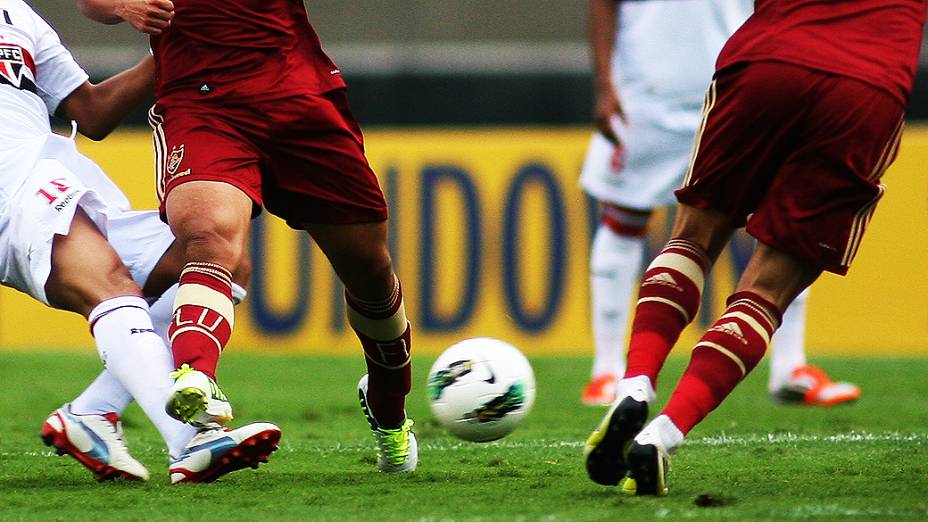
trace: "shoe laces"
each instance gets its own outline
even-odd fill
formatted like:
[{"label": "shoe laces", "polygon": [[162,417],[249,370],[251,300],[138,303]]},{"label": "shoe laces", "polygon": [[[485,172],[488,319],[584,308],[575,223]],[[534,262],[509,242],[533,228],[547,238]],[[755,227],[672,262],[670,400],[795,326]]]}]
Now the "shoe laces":
[{"label": "shoe laces", "polygon": [[169,376],[176,380],[183,376],[195,371],[189,364],[185,363],[180,367],[176,370],[171,372]]},{"label": "shoe laces", "polygon": [[115,440],[121,444],[125,448],[127,448],[127,443],[124,436],[120,419],[116,413],[108,413],[97,416],[103,421],[99,423],[114,434]]},{"label": "shoe laces", "polygon": [[[214,380],[204,374],[204,376],[208,383],[210,394],[213,399],[228,402],[227,398]],[[174,378],[176,381],[182,377],[198,371],[185,362],[180,368],[170,373],[170,377]]]},{"label": "shoe laces", "polygon": [[407,418],[399,428],[393,429],[389,429],[379,428],[376,430],[378,442],[378,451],[382,457],[393,464],[403,464],[409,456],[409,434],[414,423],[413,420]]}]

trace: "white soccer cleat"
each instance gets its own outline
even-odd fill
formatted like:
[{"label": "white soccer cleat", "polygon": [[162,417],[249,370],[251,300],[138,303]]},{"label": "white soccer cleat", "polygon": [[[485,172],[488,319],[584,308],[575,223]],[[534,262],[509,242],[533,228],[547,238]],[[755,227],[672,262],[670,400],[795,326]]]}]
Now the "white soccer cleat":
[{"label": "white soccer cleat", "polygon": [[417,467],[418,457],[417,439],[411,429],[414,423],[407,417],[399,428],[393,429],[381,428],[378,422],[368,407],[367,395],[368,389],[368,375],[364,375],[359,382],[358,386],[359,400],[363,412],[371,427],[372,434],[375,440],[378,458],[378,467],[381,471],[390,473],[414,471]]},{"label": "white soccer cleat", "polygon": [[170,416],[180,421],[202,428],[214,428],[223,426],[233,419],[232,408],[228,400],[221,390],[216,382],[205,374],[185,364],[181,368],[171,373],[175,381],[165,409]]},{"label": "white soccer cleat", "polygon": [[117,479],[146,481],[149,477],[149,471],[130,455],[122,432],[121,423],[116,413],[85,415],[76,415],[70,412],[70,405],[66,405],[51,413],[43,425],[40,435],[45,444],[55,448],[58,455],[70,455],[92,472],[99,481]]},{"label": "white soccer cleat", "polygon": [[281,434],[280,429],[272,423],[261,422],[246,425],[236,429],[226,428],[210,428],[200,431],[193,437],[179,457],[171,460],[169,471],[172,484],[184,482],[211,482],[226,474],[246,467],[257,468],[259,464],[268,462],[271,453],[277,450]]}]

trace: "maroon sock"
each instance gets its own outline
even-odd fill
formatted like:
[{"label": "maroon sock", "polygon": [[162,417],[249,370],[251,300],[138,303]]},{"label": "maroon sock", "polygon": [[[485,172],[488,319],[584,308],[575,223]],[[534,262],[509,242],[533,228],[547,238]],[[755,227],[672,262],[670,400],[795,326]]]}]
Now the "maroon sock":
[{"label": "maroon sock", "polygon": [[369,409],[381,427],[391,429],[399,427],[405,419],[405,398],[411,387],[411,329],[406,318],[400,285],[397,280],[389,297],[379,301],[362,301],[346,293],[349,322],[357,334],[365,354],[368,372],[368,388],[367,401]]},{"label": "maroon sock", "polygon": [[736,386],[761,360],[781,319],[781,312],[770,302],[751,292],[739,292],[729,297],[727,310],[701,338],[693,350],[689,364],[681,380],[663,411],[685,435],[722,402]]},{"label": "maroon sock", "polygon": [[231,335],[233,319],[233,307],[230,272],[224,268],[215,264],[191,262],[187,264],[181,274],[175,305],[174,316],[168,331],[176,368],[186,363],[214,379],[220,355]]},{"label": "maroon sock", "polygon": [[631,332],[625,378],[646,375],[656,388],[657,376],[665,361],[667,356],[683,330],[693,319],[699,307],[705,276],[711,264],[704,250],[694,243],[680,239],[672,239],[652,262],[643,276]]}]

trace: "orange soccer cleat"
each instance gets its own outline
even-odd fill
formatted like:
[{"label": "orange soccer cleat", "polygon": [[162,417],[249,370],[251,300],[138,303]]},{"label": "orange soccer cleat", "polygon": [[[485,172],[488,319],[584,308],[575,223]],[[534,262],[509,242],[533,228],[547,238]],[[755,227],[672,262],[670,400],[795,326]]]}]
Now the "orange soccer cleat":
[{"label": "orange soccer cleat", "polygon": [[588,405],[611,405],[616,399],[616,386],[618,379],[615,375],[605,374],[594,378],[584,387],[581,396],[582,403]]},{"label": "orange soccer cleat", "polygon": [[853,383],[832,381],[824,371],[814,366],[806,365],[793,370],[790,380],[772,393],[773,399],[779,402],[825,407],[853,402],[861,396],[861,389]]}]

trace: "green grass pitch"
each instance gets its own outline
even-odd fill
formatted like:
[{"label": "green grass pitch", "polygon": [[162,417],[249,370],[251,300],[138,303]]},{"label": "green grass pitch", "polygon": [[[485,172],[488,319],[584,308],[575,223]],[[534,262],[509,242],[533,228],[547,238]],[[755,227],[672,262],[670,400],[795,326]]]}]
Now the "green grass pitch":
[{"label": "green grass pitch", "polygon": [[[223,386],[236,408],[237,422],[273,420],[284,430],[281,446],[268,465],[231,474],[212,484],[168,485],[165,454],[158,435],[134,405],[125,416],[125,429],[132,453],[153,472],[149,483],[98,483],[71,458],[54,456],[36,436],[45,416],[88,384],[100,367],[93,354],[0,353],[0,520],[371,520],[380,521],[529,520],[756,519],[777,520],[854,518],[861,520],[902,519],[924,520],[928,515],[928,359],[828,359],[817,361],[833,374],[861,384],[864,398],[855,405],[828,410],[773,405],[765,394],[766,365],[752,374],[723,406],[693,432],[672,463],[668,498],[624,497],[617,489],[595,485],[586,478],[580,459],[582,441],[599,420],[603,409],[580,406],[577,395],[589,372],[587,358],[534,358],[538,389],[535,409],[517,431],[501,441],[485,444],[465,443],[449,437],[430,419],[423,385],[432,357],[415,359],[415,386],[408,406],[420,440],[420,466],[415,474],[393,476],[375,472],[370,435],[356,401],[356,381],[363,372],[362,358],[281,357],[228,354],[220,367]],[[682,369],[683,359],[671,359],[660,390],[666,395]]]}]

